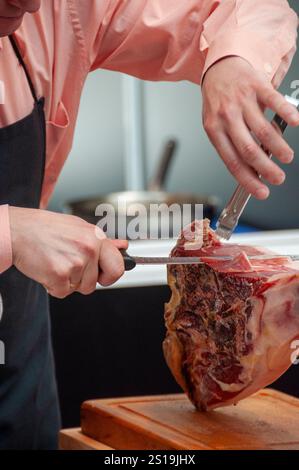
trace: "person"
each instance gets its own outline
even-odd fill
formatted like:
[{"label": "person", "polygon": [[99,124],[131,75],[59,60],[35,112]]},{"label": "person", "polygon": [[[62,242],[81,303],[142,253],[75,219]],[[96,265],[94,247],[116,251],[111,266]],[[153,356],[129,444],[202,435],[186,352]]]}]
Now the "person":
[{"label": "person", "polygon": [[128,247],[125,240],[109,241],[102,232],[96,236],[94,226],[73,216],[53,213],[45,209],[62,167],[71,148],[82,88],[88,73],[99,68],[119,71],[147,80],[187,80],[202,85],[204,127],[224,162],[239,182],[258,198],[266,198],[270,190],[257,176],[259,172],[268,183],[281,184],[285,174],[254,141],[252,133],[285,164],[293,159],[293,151],[264,118],[265,107],[279,113],[289,124],[295,126],[299,124],[299,114],[276,90],[289,68],[296,46],[297,16],[290,8],[286,0],[191,0],[184,2],[163,0],[0,0],[0,232],[0,282],[1,306],[0,338],[5,347],[5,364],[0,366],[0,448],[52,449],[57,447],[57,435],[60,424],[50,336],[47,292],[61,299],[75,291],[85,294],[93,292],[98,281],[105,286],[114,282],[123,274],[124,268],[119,249]]}]

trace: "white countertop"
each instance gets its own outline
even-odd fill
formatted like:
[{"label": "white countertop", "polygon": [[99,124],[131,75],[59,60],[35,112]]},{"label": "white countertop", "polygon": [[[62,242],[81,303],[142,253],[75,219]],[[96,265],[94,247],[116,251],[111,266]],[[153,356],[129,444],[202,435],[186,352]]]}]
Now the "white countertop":
[{"label": "white countertop", "polygon": [[[280,254],[299,254],[299,230],[286,230],[284,231],[271,231],[233,235],[231,241],[242,244],[266,247]],[[114,288],[141,287],[145,286],[164,285],[167,283],[165,266],[137,266],[134,270],[125,273],[123,277],[109,289]],[[138,256],[168,256],[175,244],[177,240],[156,240],[154,241],[148,240],[146,241],[135,241],[130,242],[128,251],[131,255]],[[104,288],[98,285],[99,290]]]}]

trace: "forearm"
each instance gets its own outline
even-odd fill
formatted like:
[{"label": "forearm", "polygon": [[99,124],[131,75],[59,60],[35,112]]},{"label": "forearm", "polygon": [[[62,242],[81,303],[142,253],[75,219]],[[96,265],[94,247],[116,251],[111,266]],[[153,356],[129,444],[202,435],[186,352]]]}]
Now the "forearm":
[{"label": "forearm", "polygon": [[9,217],[9,209],[8,205],[0,205],[0,274],[4,272],[12,266],[12,250],[11,237]]}]

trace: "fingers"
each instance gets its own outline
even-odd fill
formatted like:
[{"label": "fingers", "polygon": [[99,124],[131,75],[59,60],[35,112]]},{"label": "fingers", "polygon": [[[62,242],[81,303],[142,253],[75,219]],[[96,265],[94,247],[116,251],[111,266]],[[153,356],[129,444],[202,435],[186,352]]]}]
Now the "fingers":
[{"label": "fingers", "polygon": [[75,265],[63,271],[54,273],[56,274],[52,284],[45,287],[49,294],[55,297],[62,299],[75,292],[78,292],[85,295],[91,294],[96,288],[98,276],[98,267],[97,258],[90,260],[86,267],[79,270]]},{"label": "fingers", "polygon": [[108,286],[114,283],[123,275],[124,271],[124,263],[123,258],[118,248],[109,240],[103,240],[101,244],[99,256],[99,263],[100,271],[98,279],[99,283],[104,286]]},{"label": "fingers", "polygon": [[[124,272],[122,258],[119,261],[119,249],[128,249],[128,242],[125,240],[109,240],[105,247],[101,247],[101,253],[103,253],[102,250],[105,250],[104,256],[101,255],[100,261],[101,265],[101,269],[99,267],[98,260],[91,260],[86,267],[84,272],[80,284],[75,290],[85,295],[89,295],[96,289],[96,285],[98,281],[103,285],[109,285],[115,282]],[[110,249],[110,245],[114,245],[113,246],[118,249],[111,254],[111,260],[108,270],[105,266],[105,259],[107,255],[106,250]],[[117,261],[114,261],[115,253],[117,257]],[[102,271],[99,274],[99,269]]]},{"label": "fingers", "polygon": [[291,126],[299,126],[299,113],[295,106],[287,102],[283,95],[282,95],[274,89],[272,85],[266,85],[263,83],[257,87],[257,95],[258,101],[262,103],[266,107],[270,109],[279,115],[285,121]]},{"label": "fingers", "polygon": [[[127,241],[108,241],[105,234],[101,233],[100,237],[96,237],[95,226],[75,216],[60,214],[34,209],[27,209],[10,207],[10,221],[14,254],[14,266],[26,276],[43,285],[50,294],[59,298],[63,298],[75,291],[88,294],[94,291],[98,279],[104,285],[109,285],[117,280],[124,273],[124,263],[119,248],[127,248]],[[99,276],[99,265],[101,271]]]},{"label": "fingers", "polygon": [[48,280],[48,283],[43,283],[48,293],[54,297],[62,299],[74,292],[80,283],[83,274],[84,266],[80,259],[76,262],[72,263],[66,263],[60,266],[58,264],[54,267],[52,271],[50,280]]},{"label": "fingers", "polygon": [[79,284],[75,290],[84,295],[88,295],[94,292],[95,291],[98,279],[99,271],[98,264],[97,260],[92,259],[87,265],[84,272]]},{"label": "fingers", "polygon": [[[252,194],[259,199],[265,199],[270,192],[257,177],[252,174],[252,170],[259,174],[269,183],[278,185],[284,182],[285,174],[280,167],[268,158],[268,152],[275,156],[281,163],[290,163],[294,157],[294,152],[270,122],[263,116],[263,111],[268,108],[278,115],[291,126],[299,126],[299,112],[294,105],[288,102],[280,93],[275,90],[271,83],[260,74],[255,72],[243,59],[235,58],[226,58],[212,66],[206,74],[202,89],[203,101],[203,119],[206,132],[226,165],[242,186]],[[255,141],[255,136],[261,145]]]},{"label": "fingers", "polygon": [[[99,268],[98,259],[94,259],[89,262],[82,276],[81,281],[75,290],[85,295],[89,295],[96,289],[96,285],[99,279],[101,279],[101,285],[107,285],[102,283],[106,283],[109,285],[115,282],[124,272],[122,264],[119,260],[119,249],[128,249],[128,242],[125,240],[119,240],[107,240],[108,242],[104,248],[100,248],[106,250],[111,244],[118,249],[114,251],[111,257],[112,261],[109,267],[109,271],[101,272],[99,275]],[[103,259],[100,260],[101,266],[101,271],[103,271],[104,267]],[[116,266],[115,266],[114,257],[116,252],[117,257]],[[105,253],[104,257],[106,258],[107,254]],[[121,259],[122,262],[122,256]]]},{"label": "fingers", "polygon": [[283,183],[285,179],[285,174],[269,157],[257,142],[256,142],[245,123],[242,116],[236,122],[231,122],[227,124],[227,132],[238,153],[242,160],[272,185],[279,185]]},{"label": "fingers", "polygon": [[80,239],[76,241],[77,251],[73,253],[70,257],[63,260],[63,264],[57,262],[53,262],[46,282],[43,283],[49,294],[58,298],[64,298],[76,291],[87,296],[96,290],[97,281],[104,286],[109,286],[118,280],[124,272],[124,264],[120,249],[127,249],[129,243],[125,240],[108,240],[105,235],[101,238],[97,237],[94,231],[94,226],[85,226],[86,230],[82,230]]},{"label": "fingers", "polygon": [[269,190],[266,185],[261,182],[257,175],[243,159],[239,155],[224,129],[217,125],[217,129],[213,130],[210,129],[207,131],[212,142],[226,166],[231,173],[236,179],[247,191],[258,199],[266,199],[269,195]]},{"label": "fingers", "polygon": [[262,145],[272,154],[283,163],[291,163],[294,157],[294,152],[281,135],[270,122],[268,122],[257,103],[251,103],[244,111],[244,115],[245,121],[248,127],[254,134]]}]

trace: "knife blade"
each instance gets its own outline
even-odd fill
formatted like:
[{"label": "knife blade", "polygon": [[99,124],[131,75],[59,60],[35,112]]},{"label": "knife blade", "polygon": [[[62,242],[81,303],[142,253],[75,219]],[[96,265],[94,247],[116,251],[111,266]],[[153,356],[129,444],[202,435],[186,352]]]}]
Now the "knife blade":
[{"label": "knife blade", "polygon": [[[148,257],[132,256],[125,250],[120,250],[123,257],[126,271],[129,271],[133,269],[138,265],[173,265],[180,264],[184,265],[197,264],[205,264],[208,260],[215,261],[229,261],[234,258],[231,256],[214,256],[192,257]],[[299,255],[271,255],[267,254],[265,255],[261,255],[247,256],[251,260],[259,260],[284,259],[288,258],[292,261],[299,261]]]},{"label": "knife blade", "polygon": [[[237,187],[227,205],[222,212],[216,224],[216,234],[222,239],[229,240],[233,232],[237,226],[240,218],[251,196],[241,185],[237,186]],[[272,120],[272,124],[279,133],[283,134],[288,125],[277,113]],[[299,109],[299,101],[287,95],[285,96],[285,100]],[[272,154],[261,146],[270,158],[272,158]]]}]

